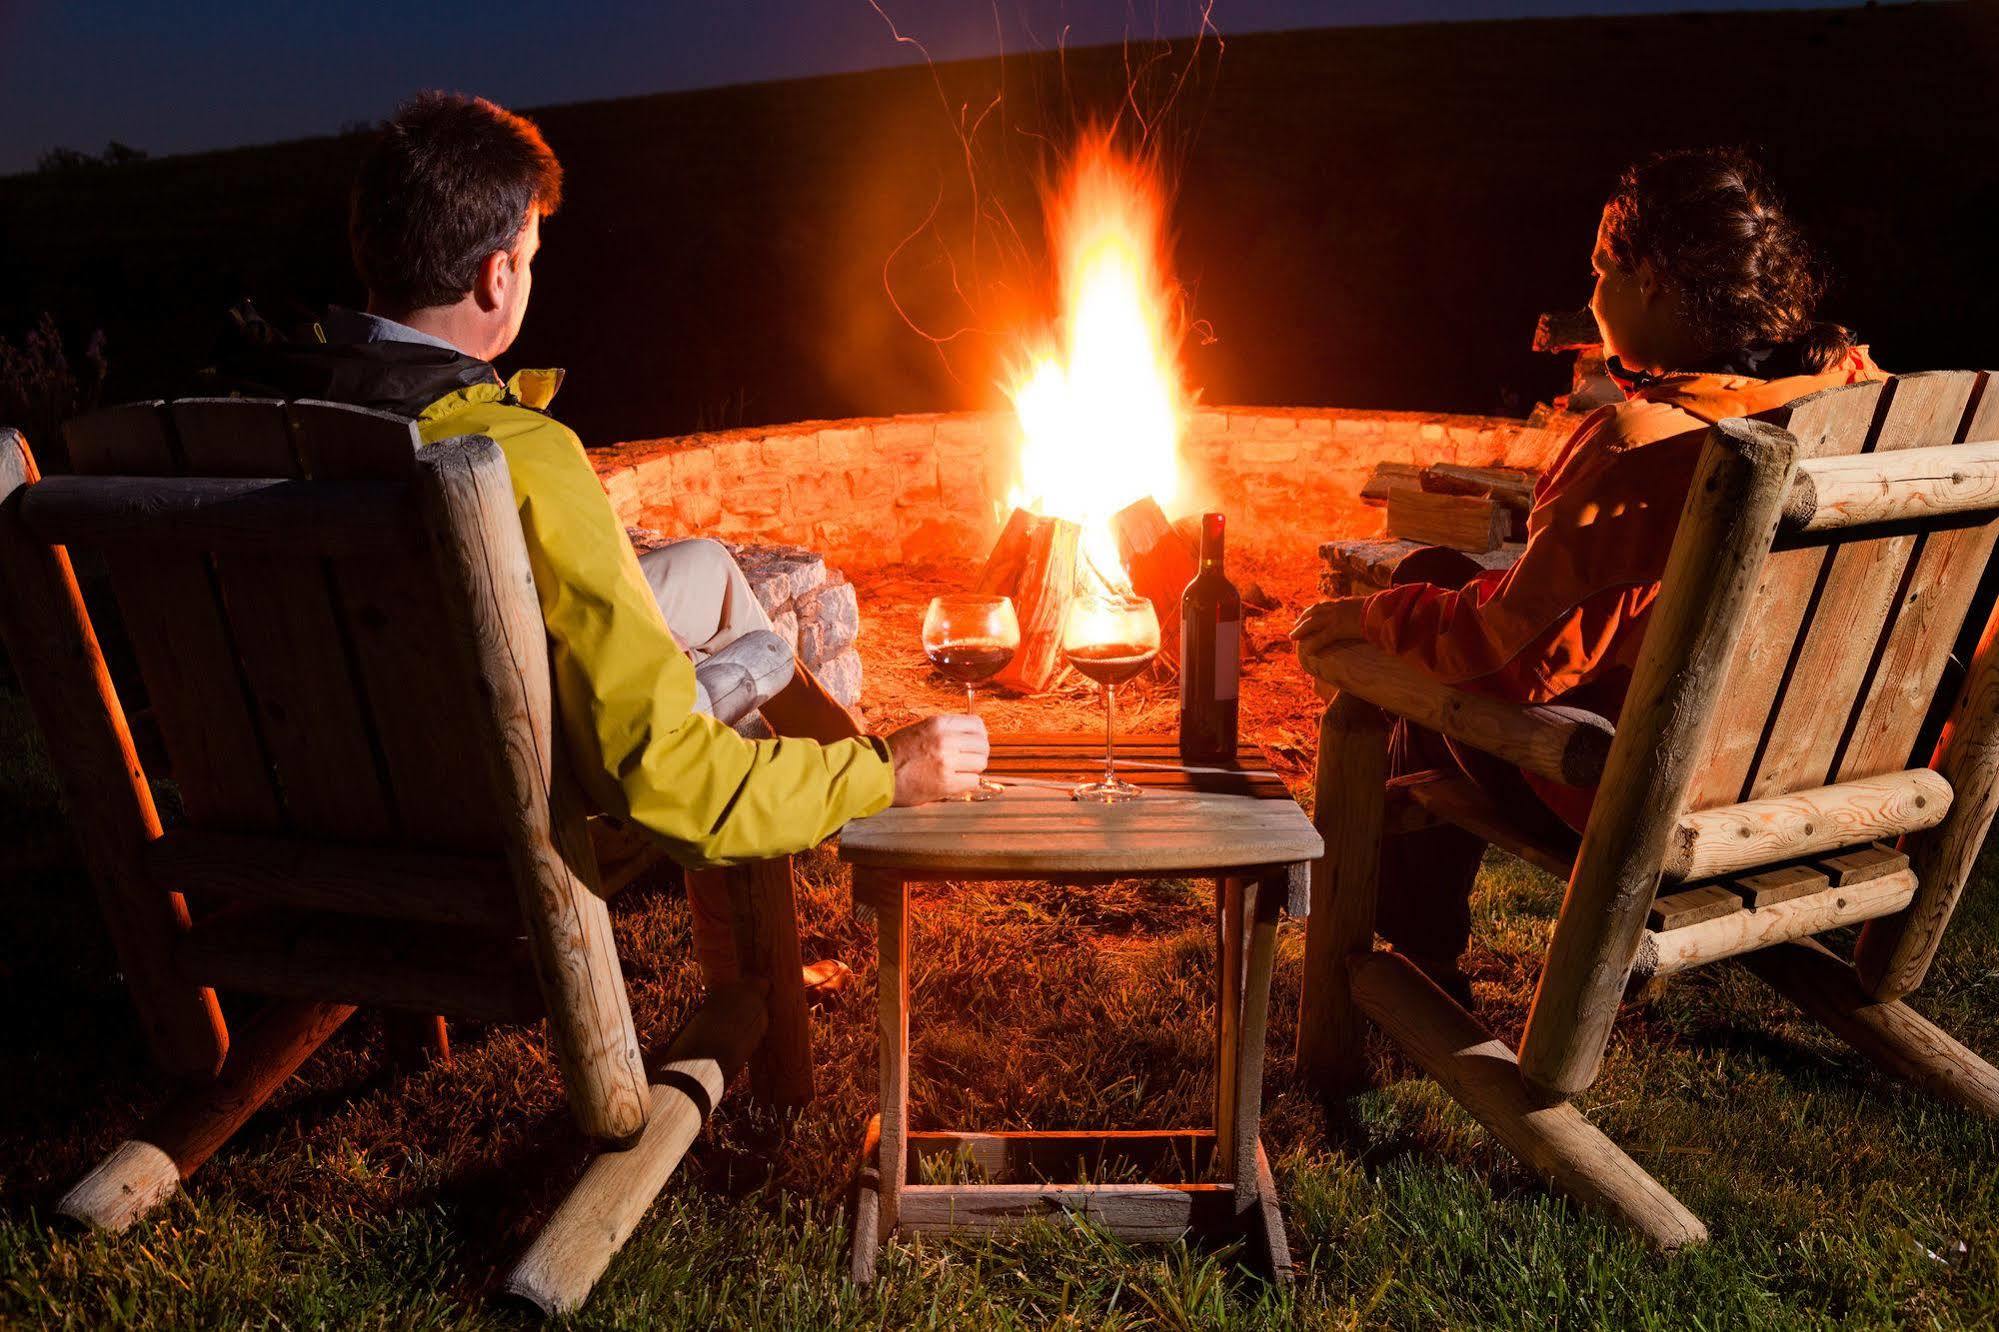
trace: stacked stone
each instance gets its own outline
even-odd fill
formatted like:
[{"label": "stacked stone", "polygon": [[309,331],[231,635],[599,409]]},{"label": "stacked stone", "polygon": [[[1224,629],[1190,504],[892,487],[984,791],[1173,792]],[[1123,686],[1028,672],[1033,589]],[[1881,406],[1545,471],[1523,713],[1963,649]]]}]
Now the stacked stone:
[{"label": "stacked stone", "polygon": [[[799,658],[834,698],[850,709],[859,706],[862,690],[862,668],[857,649],[860,625],[855,589],[838,570],[829,568],[819,553],[798,546],[726,543],[778,634],[793,646]],[[671,539],[652,529],[636,527],[627,529],[636,550],[644,552],[666,544]]]}]

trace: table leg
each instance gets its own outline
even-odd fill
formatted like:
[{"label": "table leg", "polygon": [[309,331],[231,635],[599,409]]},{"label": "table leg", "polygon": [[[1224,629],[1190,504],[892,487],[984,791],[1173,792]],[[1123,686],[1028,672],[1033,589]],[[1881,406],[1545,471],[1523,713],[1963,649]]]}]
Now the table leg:
[{"label": "table leg", "polygon": [[906,1181],[908,1118],[908,958],[907,885],[898,880],[883,878],[872,885],[867,899],[875,906],[878,917],[880,1097],[880,1172],[879,1237],[892,1237],[898,1222],[901,1191]]},{"label": "table leg", "polygon": [[1235,1100],[1231,1124],[1231,1162],[1238,1218],[1247,1221],[1255,1209],[1259,1191],[1258,1160],[1262,1083],[1269,989],[1273,965],[1277,916],[1286,899],[1288,879],[1281,873],[1249,884],[1247,909],[1238,916],[1239,928],[1246,935],[1240,1029],[1234,1079]]},{"label": "table leg", "polygon": [[1235,1120],[1242,1008],[1243,925],[1243,879],[1222,876],[1215,884],[1217,956],[1215,1080],[1216,1084],[1215,1145],[1212,1168],[1217,1178],[1226,1180],[1234,1176]]}]

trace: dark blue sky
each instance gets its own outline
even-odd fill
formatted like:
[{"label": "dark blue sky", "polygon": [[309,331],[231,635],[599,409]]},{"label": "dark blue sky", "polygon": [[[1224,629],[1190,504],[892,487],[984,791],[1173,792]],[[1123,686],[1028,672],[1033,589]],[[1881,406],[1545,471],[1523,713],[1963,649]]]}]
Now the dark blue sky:
[{"label": "dark blue sky", "polygon": [[[357,0],[351,3],[220,0],[0,0],[0,175],[26,169],[56,144],[96,151],[115,138],[158,155],[308,136],[383,116],[400,97],[423,87],[450,87],[528,106],[885,66],[921,57],[897,42],[868,0],[574,0],[562,5],[504,0]],[[1198,0],[875,0],[905,34],[920,39],[938,60],[1054,46],[1116,42],[1122,35],[1187,34],[1198,24]],[[1345,24],[1670,10],[1828,7],[1828,0],[1425,0],[1213,0],[1214,23],[1226,33]]]}]

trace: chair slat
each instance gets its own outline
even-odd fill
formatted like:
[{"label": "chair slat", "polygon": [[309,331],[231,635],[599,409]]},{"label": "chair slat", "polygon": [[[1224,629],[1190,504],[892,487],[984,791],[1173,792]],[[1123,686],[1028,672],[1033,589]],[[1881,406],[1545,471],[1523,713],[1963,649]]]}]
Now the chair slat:
[{"label": "chair slat", "polygon": [[[394,833],[394,820],[378,772],[364,708],[348,664],[348,651],[332,599],[325,560],[310,556],[216,554],[211,559],[246,678],[258,705],[260,725],[279,776],[288,825],[299,831],[362,841],[385,840]],[[171,406],[185,466],[196,474],[265,477],[295,477],[302,473],[290,434],[285,403],[244,400],[184,400]]]},{"label": "chair slat", "polygon": [[[1832,771],[1836,781],[1899,768],[1911,761],[1911,751],[1944,671],[1952,644],[1960,631],[1999,538],[1999,517],[1977,525],[1930,531],[1923,536],[1867,692],[1859,699]],[[1955,437],[1960,440],[1990,439],[1999,429],[1999,394],[1984,376],[1965,376],[1978,382],[1970,393],[1974,400]]]},{"label": "chair slat", "polygon": [[[1764,562],[1762,578],[1746,618],[1750,628],[1739,641],[1686,802],[1691,811],[1748,800],[1748,789],[1773,707],[1780,702],[1791,663],[1791,652],[1829,555],[1822,547],[1777,551]],[[1872,426],[1883,385],[1873,382],[1810,395],[1765,418],[1789,430],[1797,440],[1800,458],[1859,452],[1872,442]]]},{"label": "chair slat", "polygon": [[[200,554],[106,549],[104,559],[189,816],[212,827],[267,831],[282,826],[281,808],[251,700],[246,696],[234,648],[206,558]],[[65,432],[74,468],[85,475],[168,476],[180,471],[163,403],[132,404],[72,421]]]},{"label": "chair slat", "polygon": [[[1828,783],[1852,703],[1882,676],[1876,668],[1877,646],[1894,621],[1906,590],[1923,586],[1904,582],[1924,539],[1920,531],[1897,531],[1876,536],[1860,532],[1828,548],[1807,618],[1793,646],[1790,675],[1765,726],[1766,737],[1749,784],[1749,799],[1761,799]],[[1885,389],[1886,407],[1875,424],[1873,452],[1882,453],[1949,443],[1959,439],[1965,407],[1976,385],[1976,374],[1947,372],[1901,376]],[[1907,767],[1906,752],[1894,762],[1873,771],[1850,770],[1846,776],[1866,776]],[[1922,718],[1918,708],[1909,735]]]},{"label": "chair slat", "polygon": [[[355,557],[333,561],[332,579],[362,677],[404,843],[468,851],[492,846],[502,835],[489,777],[479,763],[466,761],[465,737],[476,733],[478,699],[470,681],[454,672],[455,660],[433,648],[445,614],[434,566],[426,551],[419,559]],[[292,405],[291,428],[304,466],[320,483],[411,476],[420,442],[411,421],[386,414],[302,403]],[[512,885],[502,879],[495,885],[513,911]]]}]

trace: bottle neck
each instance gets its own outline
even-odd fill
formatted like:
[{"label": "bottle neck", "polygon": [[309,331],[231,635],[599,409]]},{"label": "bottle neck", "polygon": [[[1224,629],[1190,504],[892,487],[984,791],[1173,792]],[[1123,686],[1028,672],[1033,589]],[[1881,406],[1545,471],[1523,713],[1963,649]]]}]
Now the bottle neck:
[{"label": "bottle neck", "polygon": [[1204,514],[1201,532],[1200,553],[1200,570],[1221,570],[1224,560],[1225,532],[1225,516],[1217,513]]}]

